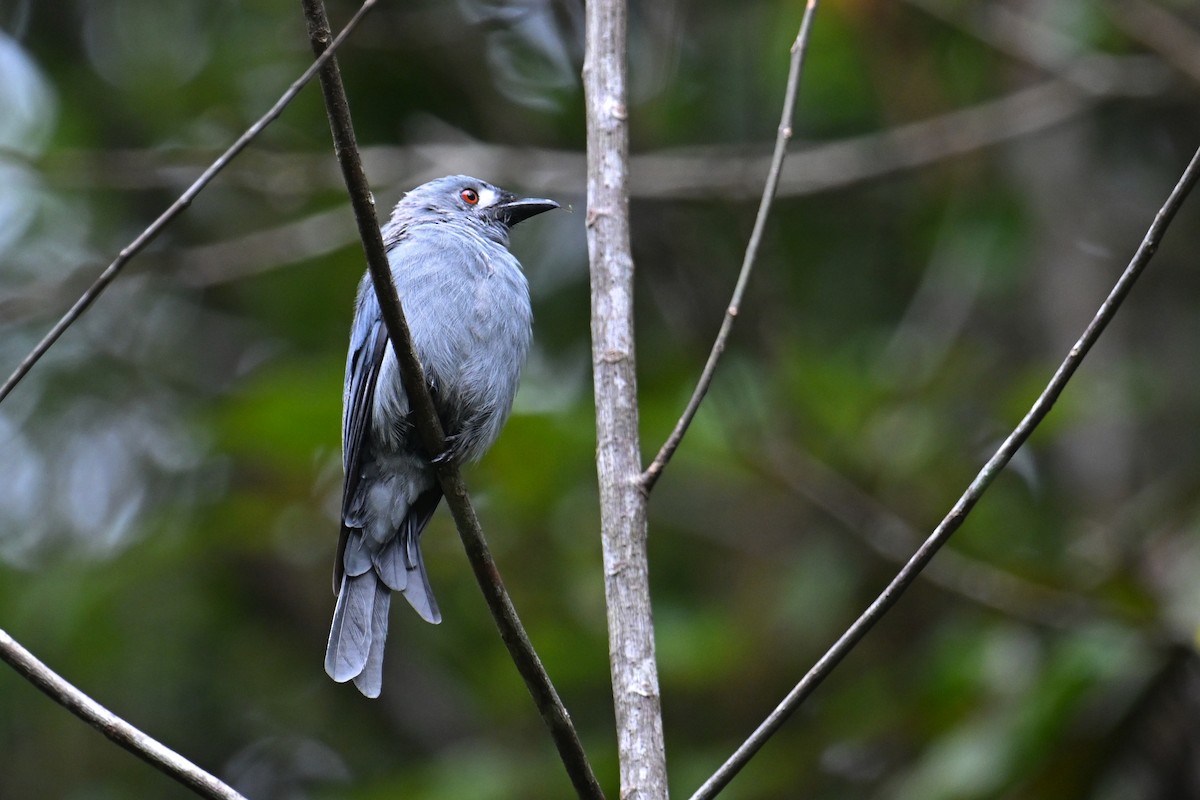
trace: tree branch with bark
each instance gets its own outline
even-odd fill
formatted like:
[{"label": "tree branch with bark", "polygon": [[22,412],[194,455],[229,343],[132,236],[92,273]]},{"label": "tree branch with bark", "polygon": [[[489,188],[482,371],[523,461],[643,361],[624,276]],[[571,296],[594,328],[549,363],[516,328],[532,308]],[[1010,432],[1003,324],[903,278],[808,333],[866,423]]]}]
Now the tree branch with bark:
[{"label": "tree branch with bark", "polygon": [[[551,735],[572,784],[581,798],[604,798],[569,715],[519,619],[491,554],[456,461],[442,458],[435,463],[437,474],[476,578],[498,630]],[[321,70],[320,77],[335,150],[346,184],[372,281],[415,417],[422,444],[429,453],[445,452],[445,437],[398,297],[375,212],[374,202],[357,147],[348,101],[336,59],[329,59]],[[320,58],[329,46],[330,30],[323,0],[302,0],[314,56]]]},{"label": "tree branch with bark", "polygon": [[586,46],[583,72],[587,125],[587,237],[591,277],[592,360],[597,432],[597,463],[610,664],[616,721],[622,800],[653,800],[667,797],[667,774],[646,547],[647,534],[646,495],[640,480],[641,470],[633,309],[634,269],[630,240],[626,55],[627,6],[624,0],[594,0],[586,6]]},{"label": "tree branch with bark", "polygon": [[115,743],[198,795],[213,800],[247,800],[242,795],[213,775],[111,712],[52,670],[0,628],[0,658],[22,676],[50,698]]}]

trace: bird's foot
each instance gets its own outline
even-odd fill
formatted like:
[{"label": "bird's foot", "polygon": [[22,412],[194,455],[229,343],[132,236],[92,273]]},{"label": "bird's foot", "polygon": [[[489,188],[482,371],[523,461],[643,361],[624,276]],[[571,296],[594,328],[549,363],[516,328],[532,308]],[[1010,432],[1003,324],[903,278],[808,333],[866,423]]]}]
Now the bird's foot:
[{"label": "bird's foot", "polygon": [[452,461],[456,458],[460,436],[457,434],[446,435],[444,441],[444,448],[442,452],[431,459],[431,462],[436,465],[446,464]]}]

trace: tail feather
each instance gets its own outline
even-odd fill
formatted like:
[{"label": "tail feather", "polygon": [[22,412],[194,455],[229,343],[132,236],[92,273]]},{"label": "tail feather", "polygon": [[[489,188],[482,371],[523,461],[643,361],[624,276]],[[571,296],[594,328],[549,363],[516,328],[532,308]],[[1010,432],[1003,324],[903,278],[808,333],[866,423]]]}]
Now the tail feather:
[{"label": "tail feather", "polygon": [[409,578],[407,566],[403,550],[399,542],[399,537],[395,537],[388,542],[372,557],[372,563],[381,581],[394,591],[405,591]]},{"label": "tail feather", "polygon": [[361,531],[350,528],[345,538],[345,543],[338,555],[339,562],[343,571],[352,576],[361,575],[369,571],[372,567],[373,558],[366,538]]},{"label": "tail feather", "polygon": [[420,492],[411,503],[397,505],[404,513],[403,521],[391,535],[383,536],[378,518],[364,530],[353,523],[365,521],[356,516],[344,516],[334,574],[338,596],[325,659],[325,671],[337,682],[353,681],[361,693],[370,698],[378,697],[382,688],[384,656],[391,591],[401,592],[417,613],[429,623],[440,623],[442,616],[433,595],[419,546],[419,537],[440,501],[441,489],[435,485]]},{"label": "tail feather", "polygon": [[377,698],[381,692],[383,680],[383,663],[390,605],[390,590],[381,581],[375,581],[376,596],[372,618],[371,642],[366,661],[361,671],[354,679],[354,684],[366,698]]},{"label": "tail feather", "polygon": [[406,584],[403,590],[403,595],[416,612],[427,622],[437,624],[441,622],[442,617],[431,588],[419,548],[414,548],[415,558],[408,567]]},{"label": "tail feather", "polygon": [[325,665],[326,672],[337,682],[345,682],[362,672],[372,648],[375,610],[380,593],[387,597],[387,589],[381,585],[372,571],[358,576],[343,575],[326,652]]}]

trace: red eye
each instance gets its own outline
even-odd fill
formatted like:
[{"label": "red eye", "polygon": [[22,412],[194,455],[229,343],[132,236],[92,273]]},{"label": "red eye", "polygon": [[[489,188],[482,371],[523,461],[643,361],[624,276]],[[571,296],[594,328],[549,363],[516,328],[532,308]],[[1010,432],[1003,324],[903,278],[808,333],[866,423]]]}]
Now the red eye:
[{"label": "red eye", "polygon": [[479,195],[475,190],[468,188],[461,191],[460,196],[464,202],[470,205],[476,205],[479,201]]}]

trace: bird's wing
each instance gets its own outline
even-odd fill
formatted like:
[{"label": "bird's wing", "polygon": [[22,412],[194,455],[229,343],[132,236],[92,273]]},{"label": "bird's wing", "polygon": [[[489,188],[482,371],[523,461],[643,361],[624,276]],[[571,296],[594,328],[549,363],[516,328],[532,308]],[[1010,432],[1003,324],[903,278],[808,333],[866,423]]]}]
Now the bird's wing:
[{"label": "bird's wing", "polygon": [[334,589],[336,594],[340,586],[343,567],[343,558],[349,533],[347,525],[357,512],[356,498],[362,477],[363,462],[372,419],[373,400],[379,373],[387,349],[388,337],[379,313],[371,314],[365,304],[360,309],[352,329],[350,351],[347,364],[343,416],[343,446],[344,480],[341,514],[342,526],[335,564]]},{"label": "bird's wing", "polygon": [[388,339],[382,320],[377,316],[361,325],[356,325],[351,345],[351,354],[347,367],[345,405],[343,417],[343,454],[345,477],[342,508],[343,515],[350,513],[352,501],[361,478],[364,450],[372,420],[374,395],[380,370],[386,350]]}]

